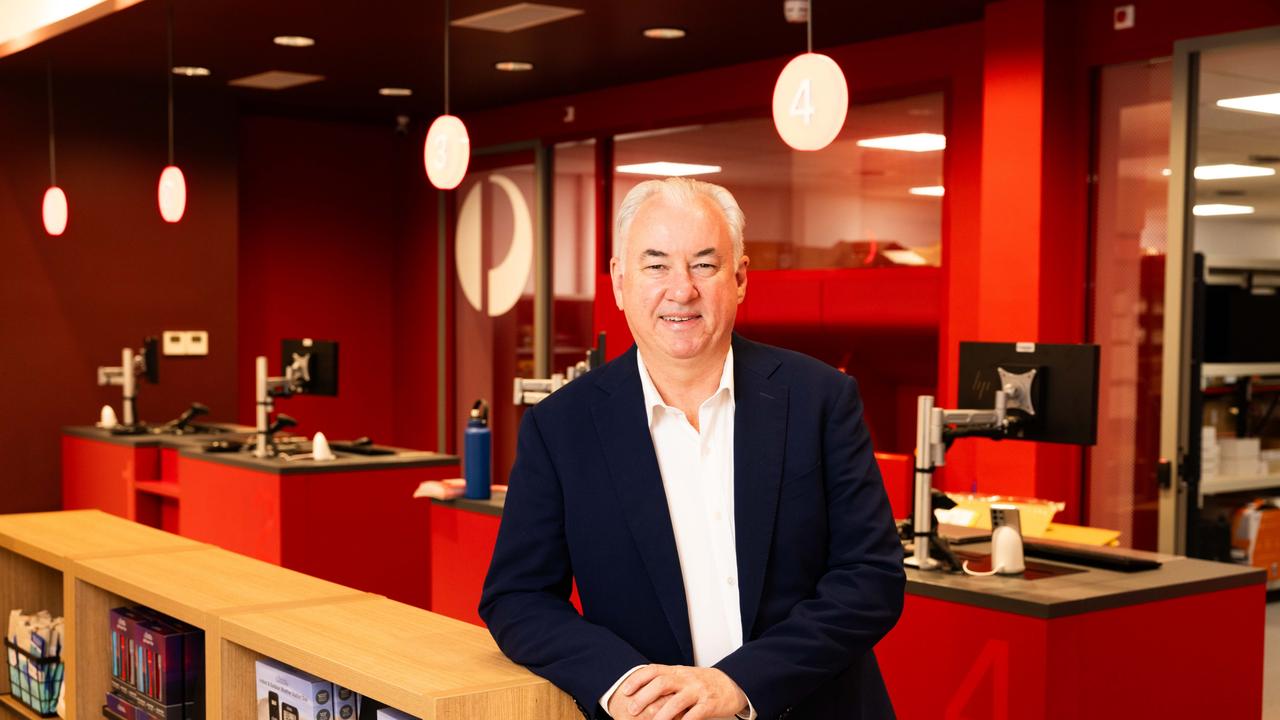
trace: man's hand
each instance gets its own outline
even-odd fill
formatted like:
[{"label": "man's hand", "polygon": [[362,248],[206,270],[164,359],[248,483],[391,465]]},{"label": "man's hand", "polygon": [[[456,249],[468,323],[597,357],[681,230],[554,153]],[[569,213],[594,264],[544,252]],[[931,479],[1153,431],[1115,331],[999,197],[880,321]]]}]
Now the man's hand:
[{"label": "man's hand", "polygon": [[609,712],[615,719],[636,717],[657,720],[707,720],[711,718],[732,717],[746,708],[748,703],[744,693],[731,678],[718,669],[650,664],[634,672],[618,689],[610,701]]}]

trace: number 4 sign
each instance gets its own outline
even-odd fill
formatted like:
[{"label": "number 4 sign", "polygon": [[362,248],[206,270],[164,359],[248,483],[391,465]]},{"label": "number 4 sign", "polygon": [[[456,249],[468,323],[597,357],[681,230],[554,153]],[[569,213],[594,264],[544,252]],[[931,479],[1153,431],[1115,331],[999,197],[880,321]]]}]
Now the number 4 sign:
[{"label": "number 4 sign", "polygon": [[779,76],[774,89],[772,108],[775,125],[783,141],[796,150],[813,151],[823,149],[836,138],[843,126],[848,111],[848,87],[843,73],[837,63],[828,56],[815,53],[805,53],[790,61]]}]

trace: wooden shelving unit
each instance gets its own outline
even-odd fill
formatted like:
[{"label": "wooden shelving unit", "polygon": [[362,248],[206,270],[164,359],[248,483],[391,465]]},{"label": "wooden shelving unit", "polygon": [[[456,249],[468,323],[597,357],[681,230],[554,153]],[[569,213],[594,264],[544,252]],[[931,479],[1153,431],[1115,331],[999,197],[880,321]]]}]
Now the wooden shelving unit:
[{"label": "wooden shelving unit", "polygon": [[254,661],[269,656],[427,720],[507,719],[552,720],[580,717],[571,699],[542,679],[505,659],[484,629],[95,511],[71,512],[0,516],[0,608],[47,609],[66,618],[65,676],[68,720],[89,720],[99,717],[109,683],[108,609],[127,604],[143,604],[205,630],[206,714],[211,719],[257,720]]},{"label": "wooden shelving unit", "polygon": [[39,715],[16,699],[10,693],[0,695],[0,709],[2,709],[6,716],[14,716],[28,720],[45,720]]}]

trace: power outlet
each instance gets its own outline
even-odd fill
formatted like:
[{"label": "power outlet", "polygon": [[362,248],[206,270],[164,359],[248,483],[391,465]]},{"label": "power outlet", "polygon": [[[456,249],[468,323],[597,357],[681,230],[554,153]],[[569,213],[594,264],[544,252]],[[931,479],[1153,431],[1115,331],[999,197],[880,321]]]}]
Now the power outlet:
[{"label": "power outlet", "polygon": [[1132,4],[1115,6],[1113,10],[1113,24],[1114,30],[1118,30],[1132,29],[1135,25],[1136,20],[1135,13],[1135,6]]},{"label": "power outlet", "polygon": [[185,347],[187,355],[204,356],[208,355],[208,331],[186,331]]},{"label": "power outlet", "polygon": [[187,333],[184,331],[163,331],[163,347],[162,351],[165,356],[181,356],[187,354]]}]

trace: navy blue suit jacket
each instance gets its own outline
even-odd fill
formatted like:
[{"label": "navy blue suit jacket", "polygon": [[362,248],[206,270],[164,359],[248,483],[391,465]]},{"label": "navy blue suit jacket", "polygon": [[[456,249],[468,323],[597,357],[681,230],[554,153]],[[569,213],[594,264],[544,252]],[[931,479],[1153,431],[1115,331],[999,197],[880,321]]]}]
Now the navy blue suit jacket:
[{"label": "navy blue suit jacket", "polygon": [[[853,378],[807,356],[733,336],[735,385],[734,494],[737,557],[744,645],[716,665],[742,687],[761,718],[882,718],[893,714],[872,650],[901,613],[905,580],[901,551]],[[681,572],[665,493],[652,443],[634,349],[572,382],[524,414],[499,535],[479,611],[504,653],[571,694],[588,717],[607,717],[597,701],[626,670],[645,663],[693,665],[693,652]],[[583,609],[580,616],[568,600],[575,579]]]}]

